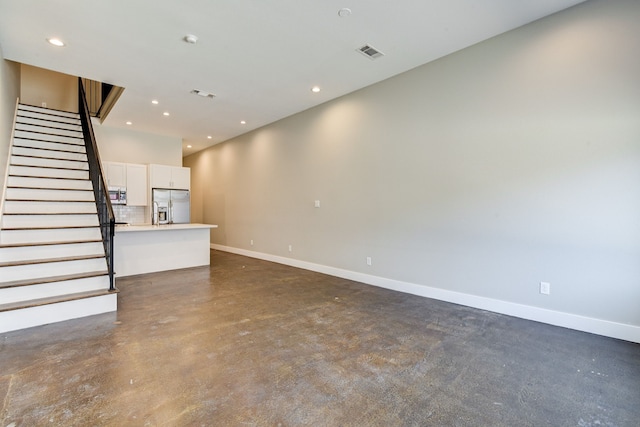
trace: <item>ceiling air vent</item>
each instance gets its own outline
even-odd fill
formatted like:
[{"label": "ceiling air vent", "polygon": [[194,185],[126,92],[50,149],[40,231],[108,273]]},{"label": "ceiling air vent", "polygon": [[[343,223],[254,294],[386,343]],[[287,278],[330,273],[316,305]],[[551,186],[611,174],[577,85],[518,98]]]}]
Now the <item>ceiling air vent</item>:
[{"label": "ceiling air vent", "polygon": [[209,98],[213,98],[216,96],[212,93],[211,93],[195,89],[190,92],[201,97]]},{"label": "ceiling air vent", "polygon": [[372,60],[382,56],[384,55],[383,53],[373,47],[369,45],[365,45],[361,47],[356,50],[361,53],[365,56]]}]

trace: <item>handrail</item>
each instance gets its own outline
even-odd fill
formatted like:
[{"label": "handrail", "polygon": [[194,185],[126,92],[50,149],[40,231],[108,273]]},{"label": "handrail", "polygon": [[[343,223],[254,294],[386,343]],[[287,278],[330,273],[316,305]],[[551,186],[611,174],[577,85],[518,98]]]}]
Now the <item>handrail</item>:
[{"label": "handrail", "polygon": [[96,204],[106,257],[109,274],[110,288],[111,291],[115,290],[114,275],[114,254],[113,250],[114,246],[115,218],[108,192],[108,188],[106,184],[105,176],[102,170],[101,163],[89,112],[86,97],[81,78],[78,78],[78,84],[79,110],[89,167],[89,173],[93,186]]},{"label": "handrail", "polygon": [[4,211],[4,203],[6,195],[7,183],[9,175],[9,171],[11,162],[12,150],[14,141],[14,137],[17,119],[17,116],[19,104],[19,98],[17,98],[16,103],[14,114],[13,125],[11,129],[11,133],[10,140],[7,153],[7,161],[5,167],[4,179],[2,187],[2,191],[0,195],[0,225]]}]

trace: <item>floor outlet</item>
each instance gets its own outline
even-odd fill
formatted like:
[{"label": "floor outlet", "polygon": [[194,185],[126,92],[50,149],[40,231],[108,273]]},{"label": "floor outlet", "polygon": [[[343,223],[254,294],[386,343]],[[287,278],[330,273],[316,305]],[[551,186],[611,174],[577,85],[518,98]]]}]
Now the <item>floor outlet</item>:
[{"label": "floor outlet", "polygon": [[373,265],[372,264],[372,258],[370,257],[366,257],[366,264],[369,266]]},{"label": "floor outlet", "polygon": [[540,293],[545,295],[549,295],[550,293],[550,283],[546,282],[540,282]]}]

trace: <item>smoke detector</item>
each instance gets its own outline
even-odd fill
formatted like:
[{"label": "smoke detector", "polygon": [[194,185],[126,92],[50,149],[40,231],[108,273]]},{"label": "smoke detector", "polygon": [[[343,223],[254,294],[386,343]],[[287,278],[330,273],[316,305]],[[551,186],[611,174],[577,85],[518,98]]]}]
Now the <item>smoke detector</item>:
[{"label": "smoke detector", "polygon": [[189,34],[184,37],[184,41],[190,44],[196,44],[198,40],[198,37],[194,35],[190,34]]},{"label": "smoke detector", "polygon": [[375,48],[370,45],[367,44],[357,49],[357,51],[372,60],[373,60],[385,55],[384,54]]}]

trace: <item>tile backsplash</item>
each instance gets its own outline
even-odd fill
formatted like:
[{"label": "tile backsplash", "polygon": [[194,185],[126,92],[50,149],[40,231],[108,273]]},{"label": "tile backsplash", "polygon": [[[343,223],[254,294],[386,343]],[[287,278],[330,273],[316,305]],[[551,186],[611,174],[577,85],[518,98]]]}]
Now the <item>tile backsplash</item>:
[{"label": "tile backsplash", "polygon": [[145,207],[139,206],[113,205],[114,214],[117,222],[124,222],[135,225],[140,224],[150,223],[151,221],[146,221],[145,211]]}]

